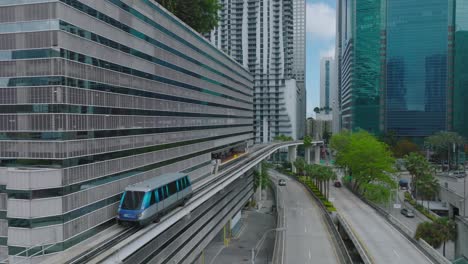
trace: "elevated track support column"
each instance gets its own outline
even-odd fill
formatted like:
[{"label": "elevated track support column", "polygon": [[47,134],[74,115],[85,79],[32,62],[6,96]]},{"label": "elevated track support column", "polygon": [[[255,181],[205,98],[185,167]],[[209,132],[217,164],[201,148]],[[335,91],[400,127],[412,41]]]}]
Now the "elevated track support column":
[{"label": "elevated track support column", "polygon": [[289,146],[288,149],[288,155],[289,161],[291,164],[293,174],[294,173],[296,173],[296,167],[294,165],[294,161],[296,160],[297,156],[297,146]]},{"label": "elevated track support column", "polygon": [[305,160],[306,164],[310,164],[311,162],[311,149],[313,149],[309,146],[307,147],[305,147]]},{"label": "elevated track support column", "polygon": [[320,145],[316,145],[314,146],[315,154],[315,164],[320,164]]}]

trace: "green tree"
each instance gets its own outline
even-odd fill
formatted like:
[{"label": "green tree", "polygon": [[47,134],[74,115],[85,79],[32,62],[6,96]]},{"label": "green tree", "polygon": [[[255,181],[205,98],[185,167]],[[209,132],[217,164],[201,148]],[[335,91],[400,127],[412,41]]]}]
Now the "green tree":
[{"label": "green tree", "polygon": [[282,134],[275,136],[274,139],[276,141],[285,141],[283,142],[289,141],[293,141],[293,138],[289,136],[286,136]]},{"label": "green tree", "polygon": [[439,231],[440,233],[440,237],[443,244],[443,254],[445,257],[445,250],[446,242],[451,241],[456,241],[457,237],[457,226],[456,222],[445,217],[441,217],[434,221],[433,226],[434,224],[434,229]]},{"label": "green tree", "polygon": [[306,163],[304,159],[300,157],[297,157],[293,164],[296,168],[297,172],[298,175],[302,176],[304,175]]},{"label": "green tree", "polygon": [[310,147],[312,144],[312,139],[309,135],[305,135],[303,141],[304,147]]},{"label": "green tree", "polygon": [[423,176],[416,179],[415,185],[417,190],[417,194],[427,201],[428,210],[430,210],[430,200],[431,200],[438,194],[440,187],[440,186],[437,179],[431,174],[427,174]]},{"label": "green tree", "polygon": [[447,161],[449,170],[451,167],[452,161],[453,157],[452,157],[451,153],[454,149],[454,147],[458,149],[458,146],[465,144],[465,139],[458,134],[459,133],[453,132],[442,131],[426,138],[425,143],[429,146],[436,152],[440,159],[441,165],[444,159]]},{"label": "green tree", "polygon": [[417,240],[422,239],[426,241],[428,243],[434,248],[438,248],[442,245],[443,239],[439,231],[434,228],[434,224],[431,222],[423,222],[418,225],[418,226],[415,233],[415,239]]},{"label": "green tree", "polygon": [[321,166],[322,168],[321,170],[322,178],[325,183],[325,196],[327,199],[327,200],[329,199],[329,195],[330,181],[336,180],[337,179],[337,175],[336,174],[331,167],[325,166]]},{"label": "green tree", "polygon": [[405,165],[412,178],[411,182],[413,195],[416,192],[417,188],[416,184],[415,184],[418,180],[426,175],[430,174],[433,169],[428,161],[421,154],[414,152],[412,152],[404,157],[405,163]]},{"label": "green tree", "polygon": [[330,145],[331,149],[335,151],[335,164],[342,167],[346,170],[347,168],[344,159],[346,152],[347,148],[351,138],[351,134],[347,131],[340,131],[342,132],[333,135],[330,141]]},{"label": "green tree", "polygon": [[344,167],[351,177],[351,188],[356,192],[360,193],[370,200],[377,201],[388,200],[391,196],[391,192],[383,191],[388,189],[393,190],[397,185],[391,174],[394,170],[395,161],[386,144],[377,140],[374,136],[364,131],[360,131],[351,134],[347,133],[340,133],[332,137],[331,144],[331,148],[337,152],[336,157],[336,162],[339,166]]},{"label": "green tree", "polygon": [[191,1],[183,0],[155,0],[160,4],[188,25],[197,31],[201,33],[208,33],[215,28],[218,24],[219,19],[218,12],[221,7],[218,0],[189,0]]},{"label": "green tree", "polygon": [[383,142],[388,145],[388,146],[393,147],[397,144],[398,141],[396,132],[392,130],[389,131],[385,133],[380,135],[379,140]]},{"label": "green tree", "polygon": [[327,127],[325,127],[323,131],[322,137],[326,145],[327,144],[328,144],[330,139],[332,135],[332,133],[328,131]]}]

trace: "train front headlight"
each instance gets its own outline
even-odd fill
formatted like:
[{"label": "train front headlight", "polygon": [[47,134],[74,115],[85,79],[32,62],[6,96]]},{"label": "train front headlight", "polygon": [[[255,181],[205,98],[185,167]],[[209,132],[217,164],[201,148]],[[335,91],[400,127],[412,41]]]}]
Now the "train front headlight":
[{"label": "train front headlight", "polygon": [[144,213],[139,213],[138,215],[137,213],[137,218],[140,218],[143,214]]}]

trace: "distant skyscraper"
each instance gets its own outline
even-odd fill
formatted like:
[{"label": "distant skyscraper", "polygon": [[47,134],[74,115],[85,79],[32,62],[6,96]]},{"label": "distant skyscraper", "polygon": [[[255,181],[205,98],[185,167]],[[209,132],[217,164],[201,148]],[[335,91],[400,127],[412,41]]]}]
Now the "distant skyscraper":
[{"label": "distant skyscraper", "polygon": [[381,84],[380,86],[381,63],[380,59],[381,31],[381,21],[382,17],[381,13],[382,5],[381,0],[369,0],[365,1],[345,0],[339,0],[337,4],[337,47],[336,51],[338,75],[337,77],[338,83],[339,103],[341,119],[341,127],[346,129],[353,130],[361,128],[375,133],[379,132],[380,117],[379,119]]},{"label": "distant skyscraper", "polygon": [[254,92],[255,134],[256,142],[263,142],[272,140],[276,135],[282,134],[296,138],[303,137],[305,122],[305,89],[304,85],[305,65],[305,0],[220,0],[221,7],[219,26],[209,34],[210,41],[239,62],[248,67],[254,76],[255,94]]},{"label": "distant skyscraper", "polygon": [[327,115],[330,111],[326,109],[328,109],[332,108],[331,106],[332,96],[331,98],[332,87],[331,89],[333,75],[332,70],[333,72],[333,64],[334,60],[330,57],[323,57],[325,58],[321,58],[320,65],[320,108],[324,108]]},{"label": "distant skyscraper", "polygon": [[383,48],[386,52],[382,59],[387,63],[386,80],[382,89],[386,90],[385,97],[385,131],[394,131],[398,136],[413,137],[424,137],[439,131],[448,129],[447,121],[447,87],[448,83],[447,74],[448,26],[448,0],[427,0],[423,2],[416,0],[393,0],[386,3],[386,42]]},{"label": "distant skyscraper", "polygon": [[305,135],[306,109],[306,91],[305,82],[306,60],[306,5],[305,0],[293,0],[294,32],[294,66],[293,73],[295,77],[299,95],[298,99],[297,130],[297,137],[301,138]]},{"label": "distant skyscraper", "polygon": [[453,117],[453,129],[463,136],[468,139],[468,1],[464,0],[456,0],[453,7],[455,9],[454,26],[449,28],[453,33],[450,35],[455,39],[451,39],[454,44],[454,49],[453,51],[454,55],[453,64],[454,68],[452,72],[453,74],[453,110],[451,113]]},{"label": "distant skyscraper", "polygon": [[467,44],[466,33],[468,29],[467,1],[455,0],[429,0],[422,2],[418,0],[370,0],[366,1],[346,0],[339,0],[337,7],[337,32],[336,55],[338,75],[339,104],[341,119],[341,127],[354,130],[361,128],[377,134],[392,131],[399,136],[412,137],[424,137],[441,130],[454,130],[467,134],[467,111],[468,88],[466,84],[467,74],[466,56]]}]

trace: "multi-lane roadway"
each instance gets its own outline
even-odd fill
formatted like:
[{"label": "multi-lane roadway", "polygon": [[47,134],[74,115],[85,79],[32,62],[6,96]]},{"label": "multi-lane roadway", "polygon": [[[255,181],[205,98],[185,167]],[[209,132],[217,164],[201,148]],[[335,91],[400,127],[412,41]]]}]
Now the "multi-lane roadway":
[{"label": "multi-lane roadway", "polygon": [[270,174],[276,182],[280,177],[287,180],[286,186],[280,186],[278,193],[279,206],[284,206],[285,210],[285,253],[283,263],[306,264],[312,263],[321,264],[334,264],[339,263],[331,237],[323,218],[322,212],[314,200],[303,186],[296,182],[275,171],[270,171]]},{"label": "multi-lane roadway", "polygon": [[413,244],[391,225],[380,215],[372,208],[363,202],[348,190],[344,188],[340,188],[330,187],[331,190],[330,195],[337,210],[341,216],[345,218],[348,223],[352,228],[354,233],[363,245],[367,252],[373,263],[380,264],[400,264],[404,263],[419,264],[424,264],[433,263]]}]

